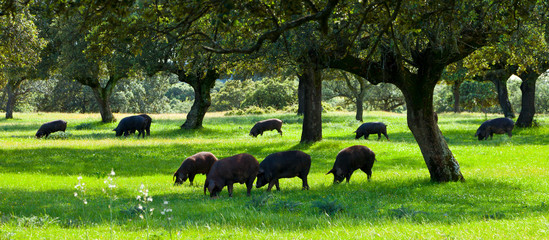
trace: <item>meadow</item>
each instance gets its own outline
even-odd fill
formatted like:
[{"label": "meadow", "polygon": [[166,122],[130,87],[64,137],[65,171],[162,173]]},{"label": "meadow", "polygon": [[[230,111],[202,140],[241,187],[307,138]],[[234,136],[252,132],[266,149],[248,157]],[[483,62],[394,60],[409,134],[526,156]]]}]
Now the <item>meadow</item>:
[{"label": "meadow", "polygon": [[[453,183],[432,183],[420,151],[406,123],[406,114],[366,111],[364,121],[385,121],[391,141],[371,135],[369,140],[355,140],[353,131],[361,124],[354,120],[354,113],[323,113],[323,140],[313,144],[299,144],[302,118],[291,114],[224,116],[219,113],[209,113],[204,120],[204,130],[180,130],[185,114],[152,114],[151,136],[142,140],[135,136],[116,138],[113,131],[117,123],[101,124],[98,114],[32,113],[14,113],[15,119],[0,119],[0,239],[282,239],[549,239],[549,115],[536,115],[538,126],[530,129],[514,129],[512,138],[496,134],[493,140],[479,141],[474,137],[475,131],[485,119],[484,114],[439,114],[439,126],[460,166],[466,181]],[[235,184],[233,197],[229,198],[225,187],[217,200],[203,194],[204,175],[196,175],[194,187],[187,181],[181,186],[173,186],[172,175],[186,157],[200,151],[210,151],[220,159],[243,152],[252,154],[260,161],[269,154],[287,150],[300,150],[312,155],[312,164],[309,179],[310,190],[301,190],[301,180],[297,178],[280,180],[281,191],[265,192],[266,187],[252,189],[252,197],[247,197],[245,185]],[[350,182],[334,185],[332,175],[325,175],[331,168],[338,152],[343,148],[359,144],[367,146],[377,154],[372,179],[369,183],[361,170],[354,172]],[[254,139],[247,134],[256,121],[272,117],[284,120],[282,137],[272,130]],[[33,136],[42,123],[62,118],[68,122],[67,133],[54,133],[47,139],[37,139]],[[129,114],[114,114],[119,120]]]}]

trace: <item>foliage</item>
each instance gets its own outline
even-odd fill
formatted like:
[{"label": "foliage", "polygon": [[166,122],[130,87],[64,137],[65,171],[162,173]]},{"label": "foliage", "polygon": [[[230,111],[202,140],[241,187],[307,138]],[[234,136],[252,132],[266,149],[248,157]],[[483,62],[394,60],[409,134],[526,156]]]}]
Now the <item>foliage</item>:
[{"label": "foliage", "polygon": [[460,89],[461,99],[463,104],[463,108],[469,110],[473,111],[492,112],[487,109],[494,106],[497,110],[497,94],[494,89],[493,84],[490,82],[465,81],[462,85]]},{"label": "foliage", "polygon": [[365,101],[369,110],[374,110],[391,111],[402,112],[403,107],[405,103],[404,97],[399,89],[395,85],[386,83],[381,83],[376,85],[371,88],[366,92]]},{"label": "foliage", "polygon": [[[549,76],[546,74],[542,74],[536,83],[536,92],[535,103],[536,113],[549,113]],[[521,111],[521,103],[522,105],[521,98],[522,94],[520,88],[522,81],[514,75],[508,81],[508,86],[510,97],[510,101],[514,109],[517,109],[517,111]]]},{"label": "foliage", "polygon": [[167,76],[157,75],[149,78],[144,76],[136,79],[123,79],[117,86],[112,97],[112,103],[111,105],[114,112],[125,112],[148,113],[152,113],[171,112],[170,100],[166,95],[171,86]]},{"label": "foliage", "polygon": [[3,72],[10,69],[14,71],[17,69],[31,69],[37,65],[40,60],[40,50],[44,47],[46,43],[44,39],[39,37],[39,31],[34,22],[34,18],[27,9],[22,9],[21,11],[13,14],[5,15],[0,15],[0,68]]},{"label": "foliage", "polygon": [[296,87],[297,83],[291,79],[264,78],[260,81],[254,81],[250,79],[244,80],[227,80],[217,93],[213,94],[212,99],[212,110],[219,111],[224,111],[234,109],[244,109],[253,106],[265,109],[269,107],[276,109],[281,109],[292,104],[296,103],[297,98]]},{"label": "foliage", "polygon": [[292,79],[283,79],[279,78],[263,78],[260,82],[256,82],[256,86],[251,94],[248,95],[242,104],[243,107],[248,106],[257,106],[261,108],[272,107],[276,109],[282,109],[287,106],[297,103],[297,81]]},{"label": "foliage", "polygon": [[211,109],[215,111],[222,111],[229,110],[235,108],[240,108],[247,97],[252,93],[255,88],[255,82],[249,79],[245,80],[227,80],[220,89],[217,93],[213,94],[212,99],[212,105]]},{"label": "foliage", "polygon": [[435,112],[449,112],[454,110],[453,102],[454,100],[453,95],[452,88],[453,87],[446,84],[439,84],[435,87],[433,97],[433,104]]},{"label": "foliage", "polygon": [[36,103],[30,99],[25,99],[24,101],[31,104],[35,104],[38,110],[38,111],[51,112],[73,112],[80,113],[97,112],[99,109],[95,100],[93,97],[93,93],[90,88],[75,81],[69,81],[61,79],[52,78],[46,81],[53,86],[49,91],[44,92],[39,101]]}]

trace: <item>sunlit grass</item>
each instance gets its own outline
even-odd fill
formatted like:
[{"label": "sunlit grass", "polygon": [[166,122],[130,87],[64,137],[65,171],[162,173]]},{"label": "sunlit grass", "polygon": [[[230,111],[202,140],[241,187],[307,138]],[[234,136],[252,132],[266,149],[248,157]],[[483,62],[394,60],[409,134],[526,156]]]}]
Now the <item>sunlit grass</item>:
[{"label": "sunlit grass", "polygon": [[[493,140],[478,142],[473,134],[485,118],[480,114],[439,114],[439,124],[467,182],[438,184],[429,182],[429,174],[419,149],[406,124],[406,115],[381,112],[366,112],[364,121],[382,121],[386,123],[391,141],[370,136],[370,140],[354,140],[353,131],[361,124],[354,120],[354,113],[329,113],[323,115],[323,141],[313,144],[299,144],[302,118],[291,114],[274,114],[258,116],[225,116],[221,113],[208,114],[201,130],[182,130],[178,127],[185,121],[182,114],[151,115],[153,119],[150,138],[140,139],[136,137],[116,138],[112,130],[118,123],[100,124],[98,114],[30,113],[15,113],[16,119],[0,121],[0,238],[59,238],[120,239],[151,238],[174,239],[210,238],[355,239],[487,239],[543,239],[549,237],[549,171],[549,116],[536,116],[540,127],[513,131],[513,138],[496,134]],[[186,157],[200,151],[212,151],[219,159],[243,152],[251,153],[260,161],[270,153],[291,149],[303,150],[312,156],[312,164],[309,179],[310,191],[302,191],[300,179],[281,179],[281,192],[265,193],[265,188],[252,190],[252,198],[247,198],[244,185],[235,184],[234,198],[228,198],[226,187],[218,200],[211,200],[203,192],[204,175],[197,175],[194,185],[173,186],[172,174]],[[364,173],[359,170],[353,175],[349,184],[332,185],[333,176],[324,174],[331,168],[339,149],[362,143],[375,151],[378,162],[374,164],[372,181],[368,182]],[[282,137],[273,131],[253,139],[249,135],[249,130],[257,120],[274,117],[285,120]],[[54,133],[47,139],[35,139],[34,134],[42,123],[58,119],[68,120],[67,133]],[[147,223],[136,214],[137,198],[142,183],[154,200],[148,206],[155,209]],[[112,168],[116,172],[112,221],[108,207],[112,199],[102,191],[108,187],[105,181]],[[80,175],[86,187],[87,204],[73,195]],[[171,222],[161,213],[165,200],[173,211]],[[323,212],[324,208],[342,210],[331,213]],[[118,120],[130,114],[116,114]]]}]

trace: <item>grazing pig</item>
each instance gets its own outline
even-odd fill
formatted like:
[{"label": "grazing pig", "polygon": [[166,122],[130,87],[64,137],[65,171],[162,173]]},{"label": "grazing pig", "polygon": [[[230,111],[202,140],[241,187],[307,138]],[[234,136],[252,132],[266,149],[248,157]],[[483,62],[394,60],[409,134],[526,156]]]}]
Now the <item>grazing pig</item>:
[{"label": "grazing pig", "polygon": [[279,119],[270,119],[266,120],[263,120],[256,123],[252,128],[249,135],[254,136],[252,137],[257,137],[257,135],[262,135],[264,131],[277,130],[280,134],[282,137],[282,133],[281,129],[283,121]]},{"label": "grazing pig", "polygon": [[498,134],[502,134],[507,133],[510,138],[512,135],[512,131],[514,127],[514,123],[511,119],[507,118],[495,118],[497,119],[488,120],[482,123],[480,127],[478,129],[474,137],[478,137],[478,140],[483,140],[483,139],[487,140],[488,138],[492,139],[494,133]]},{"label": "grazing pig", "polygon": [[212,153],[208,152],[199,152],[185,159],[182,163],[178,170],[174,173],[173,177],[175,180],[174,185],[179,185],[183,184],[186,180],[188,178],[192,187],[193,181],[196,174],[203,174],[207,175],[209,172],[212,166],[217,159]]},{"label": "grazing pig", "polygon": [[54,132],[61,131],[65,132],[67,124],[67,122],[63,120],[57,120],[49,122],[43,124],[39,129],[36,134],[35,133],[36,138],[40,138],[44,136],[45,136],[46,139],[50,134]]},{"label": "grazing pig", "polygon": [[389,140],[386,129],[386,125],[384,123],[380,122],[370,122],[362,124],[356,131],[355,130],[356,135],[355,139],[359,139],[360,137],[364,136],[364,139],[368,139],[369,135],[372,134],[377,134],[378,136],[378,141],[381,137],[381,133],[382,134]]},{"label": "grazing pig", "polygon": [[307,176],[309,172],[311,164],[311,157],[307,154],[301,151],[287,151],[270,154],[259,164],[259,172],[257,176],[256,187],[259,188],[269,183],[267,191],[270,191],[274,184],[279,192],[280,191],[279,182],[279,178],[287,178],[298,177],[302,179],[302,188],[308,190],[309,186],[307,182]]},{"label": "grazing pig", "polygon": [[204,195],[208,189],[211,197],[217,197],[222,190],[224,186],[228,186],[229,197],[232,197],[234,183],[245,183],[247,188],[247,195],[250,196],[254,181],[258,173],[259,168],[259,164],[255,157],[246,153],[236,155],[222,159],[215,162],[207,176],[204,186]]},{"label": "grazing pig", "polygon": [[336,157],[336,160],[332,168],[326,175],[331,173],[334,174],[334,183],[342,182],[345,177],[348,184],[351,176],[356,169],[360,169],[367,174],[368,182],[370,179],[372,174],[371,170],[375,160],[375,153],[367,147],[359,145],[355,145],[344,149],[340,151]]},{"label": "grazing pig", "polygon": [[123,118],[119,123],[117,127],[118,128],[116,128],[112,130],[116,132],[117,137],[122,135],[127,136],[133,131],[139,131],[138,138],[141,134],[144,139],[145,135],[145,129],[147,120],[144,117],[136,115],[137,116],[131,116]]},{"label": "grazing pig", "polygon": [[[150,136],[150,127],[152,122],[152,118],[149,115],[145,114],[141,114],[136,116],[141,116],[145,118],[146,122],[145,124],[145,128],[147,136]],[[133,134],[134,134],[136,130],[133,130],[128,133]]]}]

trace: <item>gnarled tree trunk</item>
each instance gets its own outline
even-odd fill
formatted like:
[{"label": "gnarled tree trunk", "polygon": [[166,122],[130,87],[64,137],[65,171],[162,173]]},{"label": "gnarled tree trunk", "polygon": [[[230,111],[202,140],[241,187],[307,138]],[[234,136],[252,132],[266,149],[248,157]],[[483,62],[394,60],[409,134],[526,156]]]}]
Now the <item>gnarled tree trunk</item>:
[{"label": "gnarled tree trunk", "polygon": [[404,85],[400,87],[405,97],[407,106],[407,121],[409,129],[411,130],[419,146],[426,164],[430,173],[431,181],[437,182],[464,181],[459,165],[448,146],[439,128],[434,116],[433,105],[433,93],[437,80],[420,81],[409,81]]},{"label": "gnarled tree trunk", "polygon": [[203,121],[206,113],[211,104],[211,89],[215,84],[216,79],[218,79],[219,75],[216,70],[211,69],[207,71],[206,76],[201,76],[189,77],[185,76],[183,72],[181,72],[178,74],[183,74],[183,76],[179,76],[179,80],[186,83],[190,84],[193,88],[195,96],[195,99],[192,106],[190,111],[187,115],[185,123],[181,125],[181,129],[198,129],[203,128]]},{"label": "gnarled tree trunk", "polygon": [[520,114],[515,124],[518,127],[531,127],[533,123],[533,119],[535,114],[535,88],[536,82],[540,74],[537,73],[530,69],[529,70],[518,75],[522,80],[520,88],[522,93],[522,97],[521,101],[522,105]]}]

